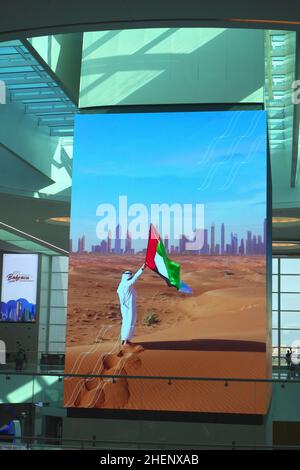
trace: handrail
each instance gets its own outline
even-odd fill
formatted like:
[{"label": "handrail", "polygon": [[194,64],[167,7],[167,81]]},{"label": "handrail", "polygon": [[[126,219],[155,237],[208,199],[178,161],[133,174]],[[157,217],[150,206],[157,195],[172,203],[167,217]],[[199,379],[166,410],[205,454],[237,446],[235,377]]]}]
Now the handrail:
[{"label": "handrail", "polygon": [[[48,445],[44,441],[51,441],[54,443],[49,445],[54,445],[58,442],[59,447],[62,448],[64,443],[78,443],[82,447],[88,445],[95,449],[98,444],[107,446],[108,445],[121,445],[130,446],[134,445],[139,446],[162,446],[164,449],[167,446],[173,446],[192,448],[198,447],[203,448],[228,448],[259,449],[263,450],[282,449],[293,450],[291,449],[299,450],[300,446],[294,445],[266,445],[253,443],[253,445],[249,444],[237,444],[234,442],[226,444],[194,443],[168,442],[140,441],[101,440],[85,439],[73,439],[58,437],[36,436],[24,436],[21,438],[16,438],[16,445],[24,445],[34,446],[34,440],[38,443],[42,441],[42,444],[46,446]],[[2,435],[1,438],[5,441],[11,442],[12,437]],[[136,449],[129,449],[134,451]],[[1,441],[0,442],[0,448],[1,446]]]},{"label": "handrail", "polygon": [[97,378],[117,380],[117,379],[136,380],[155,380],[178,381],[196,381],[203,382],[207,381],[216,382],[225,382],[225,384],[230,382],[237,383],[241,382],[246,383],[289,383],[300,383],[300,378],[291,380],[270,378],[253,378],[219,377],[206,377],[184,376],[176,376],[172,375],[162,376],[128,375],[118,374],[120,375],[112,374],[88,374],[60,373],[56,372],[56,373],[45,371],[46,372],[13,371],[11,372],[3,370],[3,372],[0,367],[0,375],[4,375],[7,379],[14,375],[18,376],[22,375],[36,377],[43,376],[56,377],[61,381],[68,378],[87,379]]},{"label": "handrail", "polygon": [[[37,349],[27,349],[21,345],[22,347],[26,353],[35,353],[47,355],[51,356],[52,355],[65,355],[67,351],[48,351]],[[14,353],[18,351],[18,349],[6,349],[6,353]],[[8,324],[12,324],[12,322],[0,322],[0,326],[2,324],[6,325]],[[282,346],[282,349],[289,349],[292,347],[288,346]],[[29,322],[21,322],[22,324],[27,325],[32,324]],[[278,346],[272,346],[272,350],[274,350],[278,349]],[[271,356],[274,357],[279,357],[277,356]]]}]

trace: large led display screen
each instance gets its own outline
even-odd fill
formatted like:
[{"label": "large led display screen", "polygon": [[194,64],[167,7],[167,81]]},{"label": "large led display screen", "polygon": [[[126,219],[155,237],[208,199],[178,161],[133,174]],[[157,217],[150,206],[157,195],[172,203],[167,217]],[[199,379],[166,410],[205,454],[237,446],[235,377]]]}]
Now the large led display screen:
[{"label": "large led display screen", "polygon": [[0,321],[9,322],[32,322],[36,320],[37,287],[38,269],[38,254],[3,254],[2,275],[1,298],[1,312]]},{"label": "large led display screen", "polygon": [[[267,165],[266,116],[264,111],[209,111],[82,115],[76,117],[71,220],[70,259],[66,362],[66,373],[86,376],[65,379],[65,406],[84,408],[222,413],[265,414],[268,406],[268,389],[264,383],[184,380],[190,378],[264,379],[268,377],[266,290],[267,242]],[[115,380],[105,375],[121,376]]]}]

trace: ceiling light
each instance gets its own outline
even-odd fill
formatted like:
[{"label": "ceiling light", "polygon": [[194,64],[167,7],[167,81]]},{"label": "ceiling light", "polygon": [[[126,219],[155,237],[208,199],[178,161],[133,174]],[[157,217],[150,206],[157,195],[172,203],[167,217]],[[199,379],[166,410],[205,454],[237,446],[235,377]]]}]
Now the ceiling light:
[{"label": "ceiling light", "polygon": [[272,223],[275,224],[293,223],[300,223],[300,218],[298,217],[272,217]]},{"label": "ceiling light", "polygon": [[68,216],[62,216],[58,217],[52,217],[45,220],[46,223],[52,224],[63,225],[65,226],[70,224],[70,217]]},{"label": "ceiling light", "polygon": [[277,247],[275,248],[280,247],[288,248],[295,247],[299,247],[299,244],[297,243],[280,242],[273,242],[272,245],[272,247]]}]

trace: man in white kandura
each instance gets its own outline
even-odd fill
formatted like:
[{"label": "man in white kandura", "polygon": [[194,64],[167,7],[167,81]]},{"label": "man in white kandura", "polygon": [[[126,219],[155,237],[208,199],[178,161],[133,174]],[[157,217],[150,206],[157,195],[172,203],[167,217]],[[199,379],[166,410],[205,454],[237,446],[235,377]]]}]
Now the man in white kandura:
[{"label": "man in white kandura", "polygon": [[126,344],[130,344],[130,340],[134,334],[135,325],[137,316],[136,307],[136,292],[133,285],[145,269],[145,264],[143,264],[141,268],[133,275],[132,271],[127,271],[123,272],[121,280],[117,290],[117,293],[119,297],[121,312],[122,319],[121,334],[121,341],[122,345]]}]

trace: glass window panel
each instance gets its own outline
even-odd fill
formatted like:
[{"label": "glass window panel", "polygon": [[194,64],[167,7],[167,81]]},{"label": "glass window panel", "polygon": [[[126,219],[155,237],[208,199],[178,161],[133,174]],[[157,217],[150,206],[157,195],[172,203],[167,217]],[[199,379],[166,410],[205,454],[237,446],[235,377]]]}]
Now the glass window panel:
[{"label": "glass window panel", "polygon": [[[51,288],[54,289],[61,289],[65,290],[68,289],[68,274],[66,273],[54,273],[52,274],[51,283]],[[300,276],[299,278],[299,283],[300,281]]]},{"label": "glass window panel", "polygon": [[45,324],[47,323],[48,313],[48,307],[46,306],[40,306],[39,311],[39,324]]},{"label": "glass window panel", "polygon": [[52,272],[63,272],[67,273],[68,271],[68,257],[64,256],[54,256],[52,259]]},{"label": "glass window panel", "polygon": [[274,294],[272,294],[272,310],[277,310],[278,308],[278,294],[276,293]]},{"label": "glass window panel", "polygon": [[[278,331],[277,329],[273,329],[272,332],[272,338],[273,354],[274,352],[274,347],[278,347]],[[277,352],[276,353],[277,355]]]},{"label": "glass window panel", "polygon": [[40,307],[47,307],[48,303],[48,290],[42,289],[44,290],[40,290]]},{"label": "glass window panel", "polygon": [[49,285],[49,278],[50,274],[45,272],[42,272],[40,276],[40,289],[48,289]]},{"label": "glass window panel", "polygon": [[[10,379],[6,380],[4,374],[0,378],[1,382],[0,393],[0,403],[13,403],[32,402],[33,398],[33,385],[32,376],[27,376],[19,375],[21,376],[13,375],[9,375]],[[36,388],[40,390],[43,388],[40,386]]]},{"label": "glass window panel", "polygon": [[38,342],[38,350],[39,354],[43,353],[47,351],[46,342],[46,340],[42,340]]},{"label": "glass window panel", "polygon": [[44,327],[40,327],[39,330],[39,343],[45,343],[47,338],[47,329],[45,325]]},{"label": "glass window panel", "polygon": [[284,258],[280,260],[280,264],[281,274],[300,274],[300,259],[298,258],[293,258],[295,259],[289,258]]},{"label": "glass window panel", "polygon": [[50,310],[50,323],[53,324],[66,324],[66,322],[67,308],[55,308],[51,307]]},{"label": "glass window panel", "polygon": [[274,274],[278,274],[278,258],[273,258],[272,261],[272,273]]},{"label": "glass window panel", "polygon": [[[300,310],[300,293],[298,294],[281,294],[281,310]],[[274,306],[273,309],[275,309]]]},{"label": "glass window panel", "polygon": [[67,290],[60,290],[56,291],[51,291],[51,307],[66,307],[67,305]]},{"label": "glass window panel", "polygon": [[300,312],[281,312],[281,328],[288,328],[286,329],[299,328],[300,330]]},{"label": "glass window panel", "polygon": [[281,346],[284,347],[291,347],[293,344],[293,342],[300,342],[300,330],[285,330],[281,329]]},{"label": "glass window panel", "polygon": [[64,342],[65,340],[66,330],[66,326],[64,325],[50,325],[49,334],[49,342]]},{"label": "glass window panel", "polygon": [[283,275],[281,276],[280,277],[280,288],[281,292],[300,292],[300,276],[291,276],[293,275],[287,276]]},{"label": "glass window panel", "polygon": [[[272,290],[273,292],[277,292],[278,290],[278,275],[273,275],[272,278]],[[300,282],[300,277],[299,280]]]},{"label": "glass window panel", "polygon": [[50,258],[50,257],[46,255],[42,255],[41,258],[41,271],[42,273],[47,272],[45,273],[49,272]]},{"label": "glass window panel", "polygon": [[49,343],[49,352],[52,353],[60,353],[58,352],[64,353],[65,351],[65,343],[63,342],[53,342]]},{"label": "glass window panel", "polygon": [[34,394],[31,401],[35,403],[39,402],[50,403],[56,402],[56,403],[60,401],[63,394],[63,381],[60,381],[58,376],[53,376],[45,375],[34,378],[33,383],[33,388]]},{"label": "glass window panel", "polygon": [[272,311],[272,328],[278,328],[278,311],[276,310],[274,311]]}]

